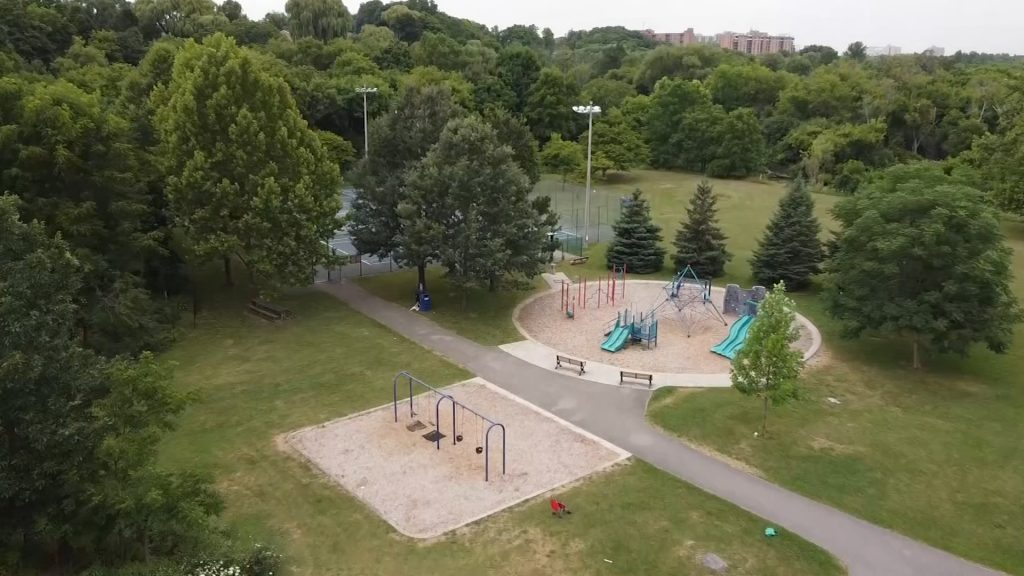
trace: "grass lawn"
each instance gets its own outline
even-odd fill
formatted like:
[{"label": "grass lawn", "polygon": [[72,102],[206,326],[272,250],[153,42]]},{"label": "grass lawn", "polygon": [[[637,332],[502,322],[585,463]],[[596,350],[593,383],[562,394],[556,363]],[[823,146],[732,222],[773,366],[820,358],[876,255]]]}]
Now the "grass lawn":
[{"label": "grass lawn", "polygon": [[532,501],[429,544],[401,537],[373,513],[302,463],[276,450],[274,440],[278,434],[388,402],[392,374],[405,368],[433,384],[449,384],[469,375],[323,294],[311,290],[279,299],[296,313],[293,319],[275,326],[245,316],[242,297],[209,296],[197,329],[186,329],[165,359],[176,363],[176,385],[197,392],[200,399],[184,413],[179,427],[161,446],[162,464],[210,473],[226,500],[226,521],[243,535],[274,544],[284,552],[291,573],[305,575],[356,574],[706,574],[698,558],[711,550],[729,561],[732,574],[835,574],[843,572],[827,553],[788,533],[770,541],[761,535],[765,522],[640,462],[624,465],[569,490],[564,498],[577,512],[561,522],[550,517],[546,501]]},{"label": "grass lawn", "polygon": [[[433,307],[430,317],[439,324],[477,342],[487,345],[499,345],[524,339],[515,327],[510,312],[520,302],[534,293],[534,289],[522,290],[500,290],[492,293],[484,289],[473,289],[467,294],[464,308],[461,293],[449,285],[440,268],[427,268],[427,284]],[[417,284],[417,271],[412,268],[393,273],[361,277],[358,281],[359,285],[380,297],[399,304],[410,306],[414,303],[414,295]],[[538,276],[532,284],[535,289],[545,284]]]}]

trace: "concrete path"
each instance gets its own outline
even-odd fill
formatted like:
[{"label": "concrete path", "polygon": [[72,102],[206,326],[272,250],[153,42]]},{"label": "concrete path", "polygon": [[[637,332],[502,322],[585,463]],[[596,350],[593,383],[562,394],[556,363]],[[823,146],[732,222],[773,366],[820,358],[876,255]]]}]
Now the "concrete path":
[{"label": "concrete path", "polygon": [[[549,371],[514,357],[497,348],[479,345],[442,328],[427,318],[373,296],[351,282],[339,284],[319,284],[318,288],[337,297],[358,311],[487,380],[628,451],[657,467],[801,536],[835,555],[854,576],[947,576],[994,575],[999,573],[867,522],[748,474],[695,450],[650,425],[644,418],[649,391],[625,387],[602,386],[583,380]],[[416,366],[407,368],[415,374]]]}]

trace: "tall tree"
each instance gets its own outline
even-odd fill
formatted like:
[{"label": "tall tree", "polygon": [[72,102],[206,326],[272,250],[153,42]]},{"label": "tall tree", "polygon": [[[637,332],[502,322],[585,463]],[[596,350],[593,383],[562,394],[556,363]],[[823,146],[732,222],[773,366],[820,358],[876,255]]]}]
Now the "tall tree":
[{"label": "tall tree", "polygon": [[714,135],[716,140],[717,148],[714,158],[707,164],[707,170],[710,175],[720,177],[744,177],[759,173],[764,167],[767,152],[765,140],[760,125],[754,112],[748,108],[738,108],[721,117]]},{"label": "tall tree", "polygon": [[177,224],[181,225],[197,258],[223,257],[228,282],[232,255],[242,262],[261,289],[308,283],[311,268],[328,257],[321,243],[331,237],[338,226],[340,175],[338,165],[328,158],[317,136],[302,119],[284,81],[263,72],[250,54],[219,33],[200,44],[188,43],[177,56],[171,81],[165,90],[153,93],[158,105],[157,122],[166,169],[168,201]]},{"label": "tall tree", "polygon": [[341,0],[287,0],[285,7],[289,20],[289,31],[294,38],[311,37],[325,42],[340,37],[344,37],[353,27],[353,17]]},{"label": "tall tree", "polygon": [[681,270],[690,265],[702,279],[723,276],[725,264],[733,257],[726,249],[726,236],[722,231],[718,223],[717,212],[717,196],[714,192],[712,184],[706,180],[702,180],[698,185],[695,193],[691,198],[686,217],[676,234],[674,244],[676,252],[673,256],[676,270]]},{"label": "tall tree", "polygon": [[[678,166],[681,161],[681,144],[693,140],[693,134],[683,133],[682,126],[684,117],[695,109],[706,105],[711,101],[699,83],[683,80],[664,79],[658,83],[651,98],[647,122],[647,141],[650,147],[652,165],[659,167],[669,167]],[[702,132],[707,131],[707,127],[703,126]]]},{"label": "tall tree", "polygon": [[541,71],[537,80],[530,89],[524,114],[536,138],[542,138],[552,133],[558,133],[566,137],[572,136],[576,119],[572,106],[577,101],[578,91],[576,85],[556,68],[546,68]]},{"label": "tall tree", "polygon": [[640,274],[647,274],[657,272],[663,268],[666,251],[662,244],[661,228],[652,222],[649,205],[638,188],[624,203],[621,214],[613,226],[614,236],[606,249],[606,262],[608,267],[626,265],[629,271]]},{"label": "tall tree", "polygon": [[551,134],[551,136],[540,155],[541,162],[545,170],[562,176],[562,191],[564,192],[567,177],[578,170],[583,163],[583,151],[579,145],[571,141],[563,140],[560,134]]},{"label": "tall tree", "polygon": [[[527,106],[528,94],[540,75],[541,67],[540,59],[534,51],[523,46],[515,45],[504,50],[499,54],[497,63],[498,77],[511,91],[515,96],[515,107],[512,111],[519,114],[523,113]],[[537,138],[548,136],[546,134]]]},{"label": "tall tree", "polygon": [[525,122],[505,109],[491,106],[485,109],[483,115],[487,123],[496,131],[500,142],[510,147],[513,154],[513,158],[527,177],[531,185],[536,184],[540,178],[540,161],[537,143]]},{"label": "tall tree", "polygon": [[802,289],[810,284],[812,276],[820,272],[823,255],[820,233],[820,224],[813,212],[815,202],[803,181],[798,179],[790,187],[782,199],[755,251],[751,260],[752,271],[756,280],[763,285],[774,285],[780,281],[795,289]]},{"label": "tall tree", "polygon": [[[647,163],[649,151],[640,133],[633,128],[619,110],[612,109],[595,121],[593,129],[593,148],[595,152],[603,155],[611,165],[611,169],[619,171],[627,171],[634,167],[641,166]],[[581,138],[581,143],[587,138],[584,134]]]},{"label": "tall tree", "polygon": [[445,86],[410,87],[402,95],[393,112],[382,117],[371,125],[375,149],[382,153],[371,153],[369,158],[356,173],[356,183],[359,190],[349,216],[349,228],[355,246],[360,252],[383,257],[393,253],[399,262],[419,267],[418,284],[426,288],[425,261],[403,259],[407,255],[398,253],[399,239],[403,234],[403,223],[398,214],[398,206],[407,200],[408,190],[406,180],[407,172],[424,157],[437,140],[449,120],[464,113],[455,103],[451,91]]},{"label": "tall tree", "polygon": [[938,351],[966,354],[973,343],[980,342],[999,354],[1008,350],[1015,325],[1023,317],[1011,289],[1012,267],[1010,249],[1006,246],[996,212],[978,191],[958,183],[956,179],[918,167],[892,167],[855,196],[840,201],[832,211],[842,227],[831,251],[826,297],[829,313],[840,320],[844,336],[855,337],[867,331],[911,339],[914,368],[920,367],[919,346],[928,345]]},{"label": "tall tree", "polygon": [[511,149],[500,142],[496,131],[478,117],[450,120],[436,144],[408,175],[409,197],[398,209],[404,225],[399,242],[399,252],[437,259],[453,282],[465,290],[474,285],[485,285],[493,291],[502,277],[511,272],[532,277],[540,272],[547,257],[547,234],[556,223],[546,212],[546,202],[533,202],[528,198],[532,188],[526,175],[515,160]]},{"label": "tall tree", "polygon": [[867,58],[867,46],[859,40],[849,44],[844,54],[844,56],[855,60],[862,61]]},{"label": "tall tree", "polygon": [[750,327],[746,342],[732,363],[731,376],[733,387],[742,394],[759,398],[763,401],[763,412],[761,430],[762,437],[767,431],[767,421],[769,405],[781,405],[797,396],[796,383],[803,365],[801,352],[791,346],[799,337],[794,325],[795,315],[794,311],[795,305],[785,292],[785,283],[778,282],[760,305],[755,321]]}]

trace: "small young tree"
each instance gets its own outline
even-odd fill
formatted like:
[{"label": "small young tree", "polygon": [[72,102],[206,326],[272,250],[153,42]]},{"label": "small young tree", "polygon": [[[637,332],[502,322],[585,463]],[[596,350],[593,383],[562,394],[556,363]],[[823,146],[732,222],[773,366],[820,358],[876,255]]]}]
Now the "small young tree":
[{"label": "small young tree", "polygon": [[695,195],[691,197],[686,220],[682,222],[674,241],[676,252],[673,256],[675,267],[678,271],[689,265],[702,279],[723,276],[725,264],[733,257],[726,249],[726,236],[719,226],[717,216],[717,198],[709,181],[703,179],[698,185]]},{"label": "small young tree", "polygon": [[803,181],[795,180],[786,195],[782,199],[754,253],[751,263],[755,279],[762,285],[773,285],[781,281],[795,291],[807,287],[814,275],[820,273],[823,256],[822,244],[819,236],[821,227],[813,211],[814,202]]},{"label": "small young tree", "polygon": [[649,206],[641,191],[636,189],[624,207],[619,218],[613,226],[614,236],[606,251],[607,267],[626,265],[629,271],[641,274],[647,274],[660,271],[663,267],[666,251],[661,245],[661,228],[652,222]]},{"label": "small young tree", "polygon": [[1009,349],[1015,324],[1021,319],[1021,310],[1011,288],[1012,259],[1000,228],[998,213],[978,190],[958,183],[956,178],[922,166],[899,166],[888,169],[857,195],[837,203],[833,213],[843,228],[835,240],[828,267],[825,299],[829,313],[840,320],[844,336],[856,337],[866,331],[910,338],[913,348],[913,367],[920,368],[919,345],[925,342],[938,351],[966,354],[972,344],[981,342],[998,354]]},{"label": "small young tree", "polygon": [[784,282],[778,282],[759,307],[756,320],[751,326],[745,345],[738,353],[732,364],[731,379],[734,388],[744,395],[757,397],[763,401],[762,436],[767,432],[767,418],[769,405],[780,405],[797,396],[796,382],[802,367],[802,354],[790,345],[798,339],[798,334],[793,324],[795,319],[794,304],[786,294]]}]

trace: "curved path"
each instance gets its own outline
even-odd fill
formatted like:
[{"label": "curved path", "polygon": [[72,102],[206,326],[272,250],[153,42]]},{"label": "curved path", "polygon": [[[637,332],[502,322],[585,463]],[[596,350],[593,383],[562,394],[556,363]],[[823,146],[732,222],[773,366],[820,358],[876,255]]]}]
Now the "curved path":
[{"label": "curved path", "polygon": [[793,532],[834,554],[854,576],[946,576],[995,575],[999,572],[977,565],[889,530],[882,528],[743,472],[698,451],[651,426],[644,418],[650,391],[600,386],[527,363],[497,348],[480,345],[461,337],[426,318],[378,298],[349,282],[340,284],[319,284],[318,288],[335,296],[358,311],[489,381],[630,452],[636,456],[677,477]]}]

